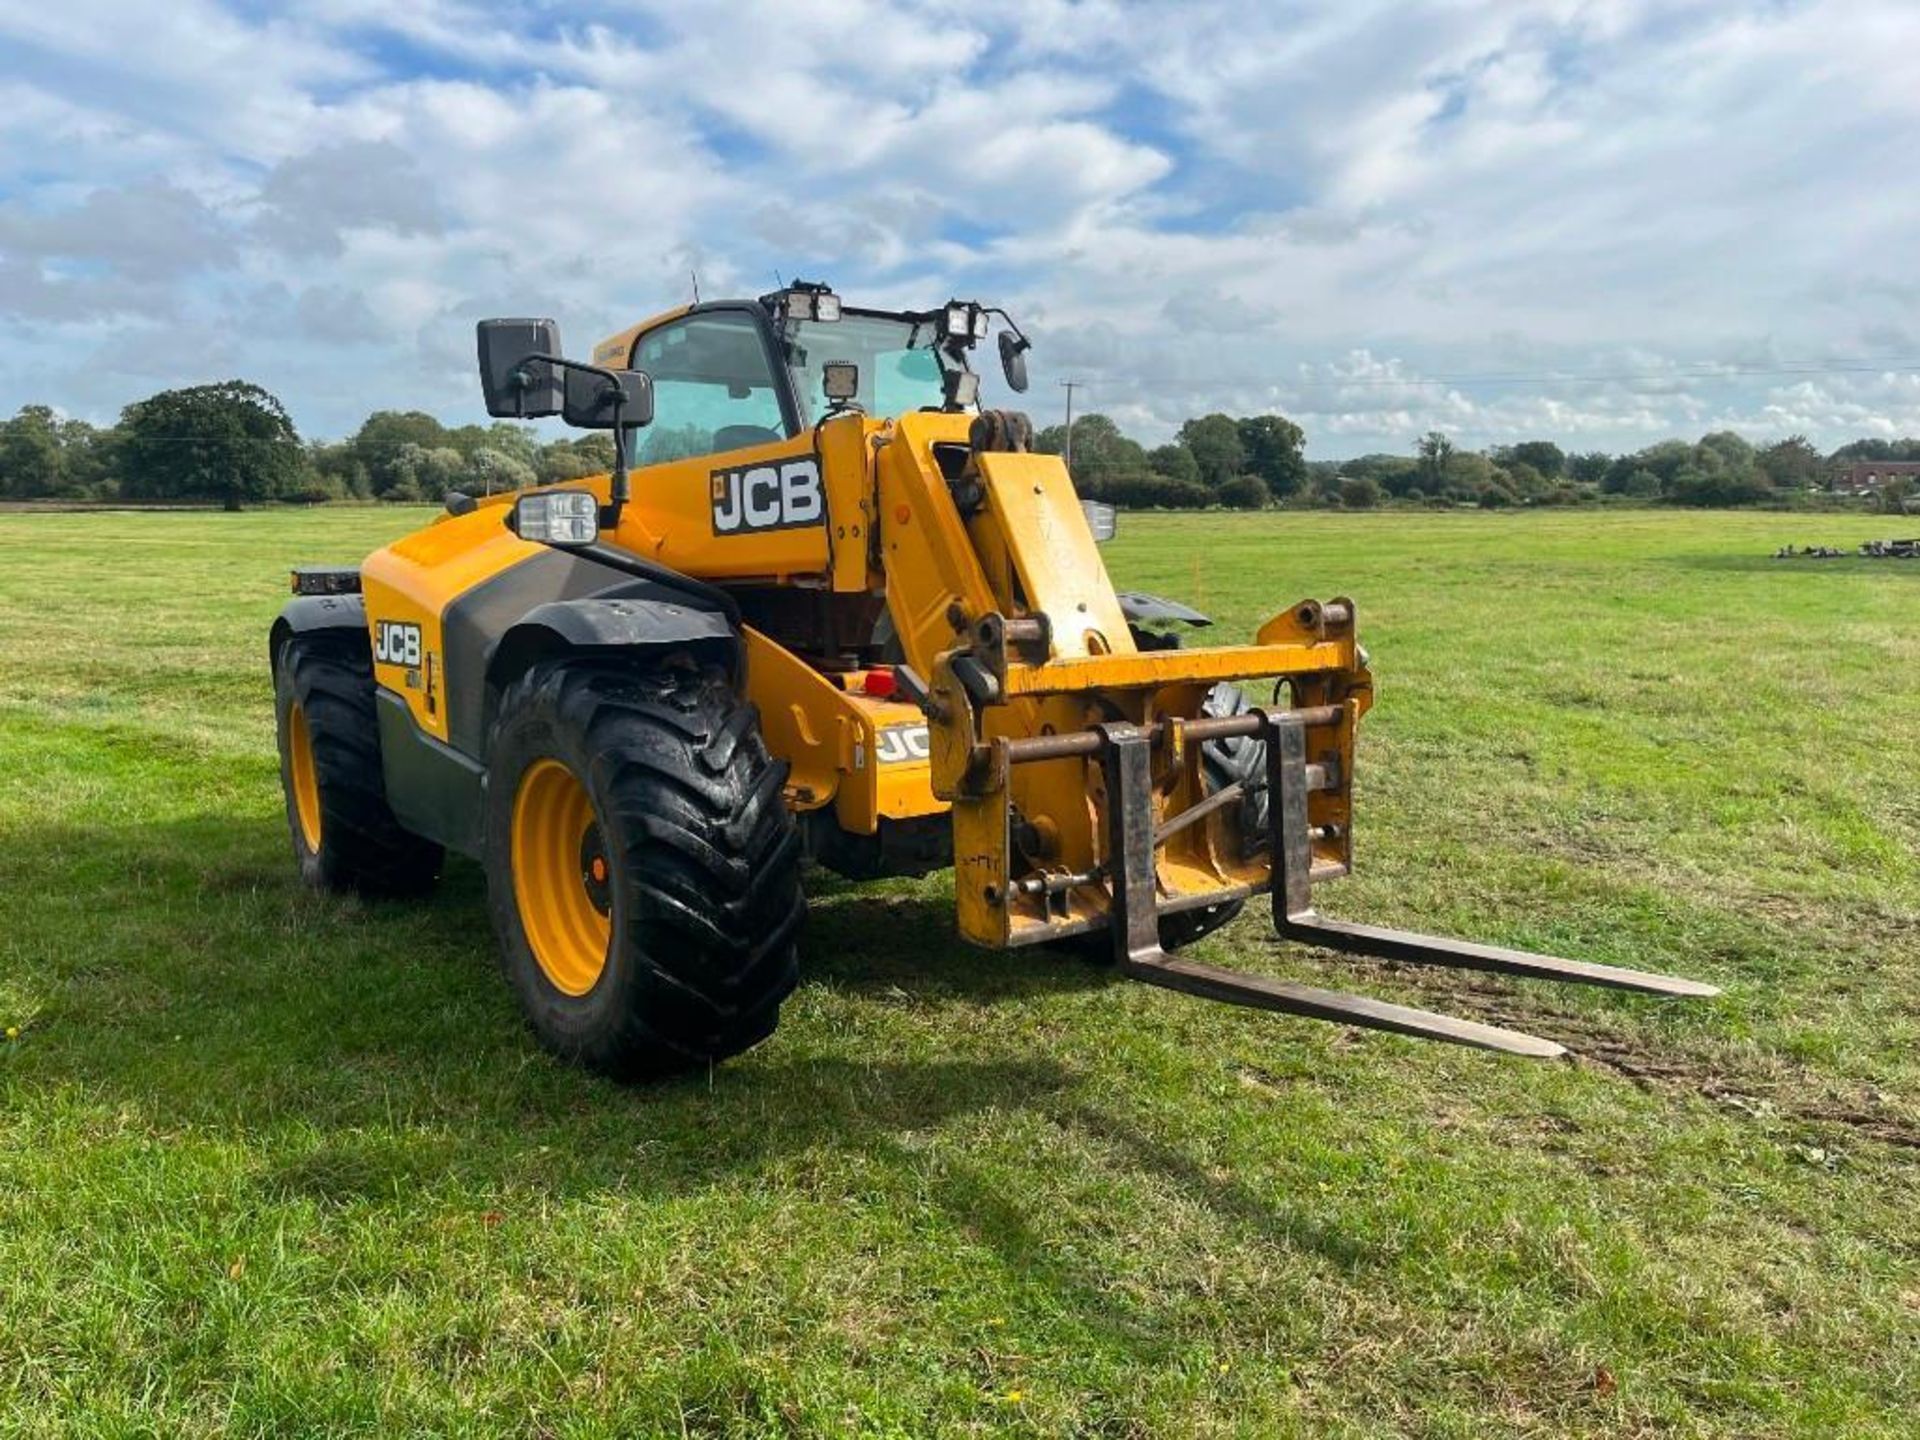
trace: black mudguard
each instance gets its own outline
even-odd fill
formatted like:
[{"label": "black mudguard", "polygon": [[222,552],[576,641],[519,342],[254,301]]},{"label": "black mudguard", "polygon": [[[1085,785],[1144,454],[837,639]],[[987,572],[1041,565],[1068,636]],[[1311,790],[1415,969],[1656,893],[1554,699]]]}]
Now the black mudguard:
[{"label": "black mudguard", "polygon": [[742,641],[731,619],[718,611],[690,603],[683,598],[665,599],[656,594],[594,597],[554,601],[536,606],[503,634],[487,660],[488,689],[496,693],[537,660],[559,652],[656,651],[692,649],[738,676],[742,655]]},{"label": "black mudguard", "polygon": [[281,646],[292,635],[331,630],[357,630],[363,637],[368,634],[364,597],[358,593],[337,595],[311,595],[294,598],[283,609],[272,625],[269,639],[270,663],[277,665]]},{"label": "black mudguard", "polygon": [[[387,794],[403,826],[472,857],[482,853],[486,737],[499,694],[536,661],[570,654],[650,654],[689,650],[737,675],[742,647],[739,635],[725,614],[652,594],[574,598],[537,604],[504,632],[483,659],[477,654],[462,655],[450,639],[455,663],[485,664],[485,719],[452,709],[449,745],[420,731],[400,696],[383,689],[376,692]],[[457,687],[461,672],[451,671],[450,677]]]}]

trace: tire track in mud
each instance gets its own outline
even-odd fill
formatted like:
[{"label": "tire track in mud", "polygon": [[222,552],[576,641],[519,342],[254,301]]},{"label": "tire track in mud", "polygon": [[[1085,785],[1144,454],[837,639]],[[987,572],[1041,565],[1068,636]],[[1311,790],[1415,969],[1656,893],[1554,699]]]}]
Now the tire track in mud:
[{"label": "tire track in mud", "polygon": [[1618,1028],[1598,1017],[1548,1005],[1515,1004],[1517,996],[1478,976],[1449,973],[1443,980],[1428,972],[1389,963],[1362,964],[1360,969],[1419,993],[1422,1002],[1479,1022],[1546,1036],[1569,1046],[1568,1063],[1614,1073],[1649,1092],[1697,1095],[1723,1109],[1746,1115],[1757,1121],[1837,1130],[1902,1151],[1920,1154],[1920,1118],[1869,1085],[1839,1082],[1775,1052],[1767,1057],[1772,1064],[1743,1066],[1718,1056],[1665,1044],[1655,1030]]}]

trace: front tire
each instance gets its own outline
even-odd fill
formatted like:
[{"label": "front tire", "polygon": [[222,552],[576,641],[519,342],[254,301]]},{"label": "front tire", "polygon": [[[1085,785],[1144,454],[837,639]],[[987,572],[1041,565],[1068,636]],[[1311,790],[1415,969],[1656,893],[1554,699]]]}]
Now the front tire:
[{"label": "front tire", "polygon": [[291,637],[282,646],[275,669],[276,709],[281,776],[292,847],[303,881],[312,888],[377,896],[414,896],[430,891],[440,875],[445,853],[440,845],[404,830],[386,800],[369,643],[364,631],[319,631]]},{"label": "front tire", "polygon": [[767,753],[754,708],[739,698],[723,673],[674,660],[641,668],[630,662],[578,659],[538,663],[503,696],[489,752],[486,853],[490,908],[505,971],[534,1033],[551,1053],[623,1079],[659,1076],[700,1067],[741,1052],[769,1035],[797,978],[797,933],[804,914],[799,835],[782,797],[786,768]]}]

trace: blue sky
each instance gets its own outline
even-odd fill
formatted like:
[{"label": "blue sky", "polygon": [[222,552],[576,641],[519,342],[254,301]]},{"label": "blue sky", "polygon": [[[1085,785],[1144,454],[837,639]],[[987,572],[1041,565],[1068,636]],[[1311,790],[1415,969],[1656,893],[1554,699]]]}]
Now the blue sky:
[{"label": "blue sky", "polygon": [[1761,439],[1805,431],[1824,447],[1862,434],[1920,434],[1920,6],[1909,0],[1555,0],[1141,4],[1061,0],[523,3],[497,8],[451,0],[0,2],[0,413],[35,400],[99,421],[155,388],[241,375],[281,394],[306,434],[337,436],[374,408],[426,408],[453,422],[479,417],[471,323],[485,313],[556,314],[573,350],[688,295],[759,294],[779,275],[829,279],[850,299],[924,307],[958,293],[1006,302],[1034,334],[1035,419],[1056,420],[1062,377],[1137,436],[1158,441],[1190,413],[1281,411],[1301,421],[1317,458],[1408,447],[1430,427],[1475,446],[1545,435],[1574,447],[1621,449],[1728,425]]}]

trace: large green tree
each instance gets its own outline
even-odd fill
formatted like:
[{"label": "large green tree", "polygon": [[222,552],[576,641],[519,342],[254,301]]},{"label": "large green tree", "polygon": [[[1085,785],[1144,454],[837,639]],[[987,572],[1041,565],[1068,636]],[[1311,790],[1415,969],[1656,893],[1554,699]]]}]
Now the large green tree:
[{"label": "large green tree", "polygon": [[537,463],[538,478],[543,483],[558,483],[611,471],[614,457],[611,435],[607,432],[595,432],[573,439],[557,439],[540,448]]},{"label": "large green tree", "polygon": [[25,405],[14,418],[0,425],[0,496],[13,499],[34,499],[52,497],[61,493],[63,477],[62,452],[58,423],[51,409],[43,405]]},{"label": "large green tree", "polygon": [[1515,465],[1527,465],[1546,479],[1555,479],[1561,477],[1568,457],[1558,444],[1545,440],[1528,440],[1503,448],[1495,456],[1497,463],[1511,471]]},{"label": "large green tree", "polygon": [[[1098,411],[1075,418],[1071,436],[1071,470],[1077,485],[1091,498],[1099,498],[1102,488],[1119,477],[1142,475],[1148,468],[1146,453],[1138,443],[1123,434],[1111,418]],[[1035,448],[1043,453],[1065,454],[1067,437],[1065,426],[1050,426],[1036,436]]]},{"label": "large green tree", "polygon": [[1680,440],[1660,441],[1634,454],[1616,456],[1602,488],[1621,493],[1635,493],[1627,484],[1641,470],[1656,476],[1663,491],[1670,488],[1682,470],[1695,465],[1696,447]]},{"label": "large green tree", "polygon": [[[400,462],[402,453],[409,445],[425,451],[454,446],[454,438],[437,418],[420,411],[377,411],[370,416],[347,442],[354,459],[363,467],[374,495],[381,496],[418,478]],[[465,427],[477,430],[484,444],[485,431],[478,427]]]},{"label": "large green tree", "polygon": [[62,494],[98,498],[112,495],[116,490],[118,430],[111,428],[103,431],[82,420],[65,418],[57,427],[61,452]]},{"label": "large green tree", "polygon": [[1579,483],[1598,486],[1603,482],[1612,464],[1612,456],[1606,452],[1597,450],[1568,457],[1566,468],[1570,478]]},{"label": "large green tree", "polygon": [[1877,438],[1863,438],[1839,447],[1830,458],[1837,461],[1863,460],[1880,460],[1907,461],[1920,460],[1920,438],[1909,438],[1892,440]]},{"label": "large green tree", "polygon": [[1245,467],[1245,453],[1237,423],[1224,413],[1214,413],[1184,422],[1176,437],[1193,455],[1204,483],[1216,489],[1242,472]]},{"label": "large green tree", "polygon": [[1148,454],[1148,463],[1155,474],[1182,482],[1199,483],[1201,477],[1199,466],[1192,453],[1186,446],[1178,443],[1169,443],[1155,448]]},{"label": "large green tree", "polygon": [[1552,483],[1539,469],[1524,461],[1512,458],[1509,450],[1509,458],[1496,470],[1496,481],[1520,500],[1531,501],[1543,500],[1553,489]]},{"label": "large green tree", "polygon": [[252,383],[235,380],[162,392],[127,407],[122,416],[119,455],[123,492],[131,497],[157,499],[217,499],[229,510],[239,510],[245,502],[269,499],[291,488],[306,464],[306,454],[289,416],[276,397]]},{"label": "large green tree", "polygon": [[1703,436],[1696,448],[1696,463],[1703,468],[1738,475],[1751,471],[1755,463],[1756,453],[1752,444],[1734,431],[1718,431]]},{"label": "large green tree", "polygon": [[1785,489],[1804,489],[1817,483],[1823,468],[1823,458],[1805,436],[1797,434],[1762,449],[1757,460],[1775,487]]},{"label": "large green tree", "polygon": [[1448,488],[1452,475],[1455,447],[1450,437],[1439,431],[1430,431],[1416,442],[1417,471],[1421,488],[1429,495],[1439,495]]},{"label": "large green tree", "polygon": [[1407,457],[1375,452],[1334,464],[1329,472],[1337,481],[1349,478],[1370,478],[1388,495],[1400,497],[1420,487],[1420,473],[1415,461]]},{"label": "large green tree", "polygon": [[1263,480],[1274,497],[1283,498],[1298,492],[1306,482],[1305,439],[1303,430],[1295,423],[1276,413],[1240,418],[1236,427],[1244,458],[1245,469]]}]

